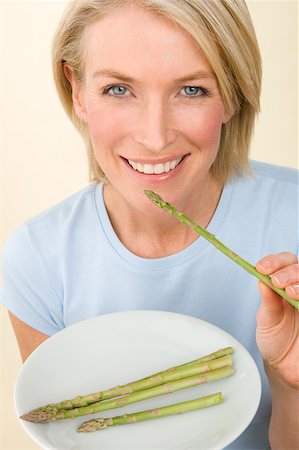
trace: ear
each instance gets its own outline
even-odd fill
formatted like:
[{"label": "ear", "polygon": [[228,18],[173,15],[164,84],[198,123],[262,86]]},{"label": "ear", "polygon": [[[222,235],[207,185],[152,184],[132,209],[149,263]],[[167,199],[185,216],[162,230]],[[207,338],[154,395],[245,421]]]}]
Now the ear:
[{"label": "ear", "polygon": [[65,63],[63,67],[64,71],[64,73],[72,88],[72,94],[73,106],[76,114],[81,121],[86,122],[86,112],[84,103],[83,98],[83,92],[82,86],[78,81],[74,73],[73,69],[69,64]]},{"label": "ear", "polygon": [[236,111],[236,108],[235,107],[231,107],[231,108],[225,110],[224,112],[223,121],[222,123],[225,124],[232,118]]},{"label": "ear", "polygon": [[221,123],[226,124],[230,120],[237,111],[237,106],[232,101],[231,105],[230,105],[226,108],[225,109],[223,117],[223,122]]}]

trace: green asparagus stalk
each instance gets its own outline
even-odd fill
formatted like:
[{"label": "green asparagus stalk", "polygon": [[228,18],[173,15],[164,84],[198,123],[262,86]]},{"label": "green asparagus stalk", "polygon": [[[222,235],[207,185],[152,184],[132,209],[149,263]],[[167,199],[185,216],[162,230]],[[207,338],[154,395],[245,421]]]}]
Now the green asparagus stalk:
[{"label": "green asparagus stalk", "polygon": [[261,274],[254,266],[242,258],[227,247],[212,234],[185,215],[177,210],[174,206],[165,201],[157,194],[149,190],[145,190],[144,192],[147,197],[155,204],[169,213],[194,230],[208,241],[229,258],[242,267],[249,273],[257,278],[290,303],[293,307],[299,311],[299,303],[290,297],[285,291],[285,290],[277,287],[272,284],[271,279],[268,275]]},{"label": "green asparagus stalk", "polygon": [[128,414],[111,418],[96,418],[83,423],[80,426],[77,430],[79,432],[91,432],[104,429],[110,426],[129,424],[147,420],[159,418],[184,413],[222,403],[223,399],[221,392],[215,394],[168,406],[140,412]]},{"label": "green asparagus stalk", "polygon": [[[38,417],[45,414],[46,417],[51,417],[51,415],[55,415],[60,409],[71,409],[88,405],[100,401],[135,392],[162,384],[168,380],[164,377],[168,374],[173,375],[172,381],[181,377],[182,377],[180,373],[176,372],[180,369],[188,367],[194,364],[198,364],[211,361],[226,356],[231,355],[233,351],[232,347],[226,347],[205,356],[169,369],[151,375],[145,378],[120,386],[116,386],[103,391],[98,392],[82,396],[78,396],[72,399],[62,401],[54,404],[50,404],[36,408],[28,413],[31,417],[35,415]],[[177,378],[175,378],[175,374],[177,374]]]},{"label": "green asparagus stalk", "polygon": [[[174,392],[208,382],[214,381],[226,377],[233,375],[234,370],[230,365],[204,373],[198,373],[194,376],[188,377],[174,381],[169,381],[164,384],[140,391],[121,397],[95,403],[80,408],[59,410],[55,414],[49,415],[43,411],[40,415],[28,413],[21,418],[26,420],[39,423],[79,417],[90,414],[93,414],[116,408],[122,407],[134,403],[150,398]],[[226,357],[228,364],[231,364],[231,357]],[[190,373],[194,373],[193,366],[190,366]]]}]

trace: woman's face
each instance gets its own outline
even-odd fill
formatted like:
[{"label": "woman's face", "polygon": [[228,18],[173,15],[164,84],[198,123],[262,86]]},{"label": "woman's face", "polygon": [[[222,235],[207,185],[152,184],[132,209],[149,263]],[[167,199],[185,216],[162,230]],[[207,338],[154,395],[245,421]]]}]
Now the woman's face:
[{"label": "woman's face", "polygon": [[209,170],[217,155],[222,124],[230,118],[223,105],[216,79],[206,58],[188,34],[168,21],[135,6],[128,6],[118,10],[89,26],[86,31],[85,42],[85,81],[74,93],[76,110],[79,117],[87,123],[93,145],[95,157],[109,181],[109,187],[118,198],[127,201],[132,206],[140,210],[150,209],[150,203],[143,194],[143,189],[151,189],[178,205],[199,194],[207,186],[211,178]]}]

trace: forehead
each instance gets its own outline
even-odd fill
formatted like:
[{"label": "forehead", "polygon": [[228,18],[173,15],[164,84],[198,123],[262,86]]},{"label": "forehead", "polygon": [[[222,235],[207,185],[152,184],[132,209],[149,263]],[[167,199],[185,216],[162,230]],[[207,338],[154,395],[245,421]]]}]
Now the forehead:
[{"label": "forehead", "polygon": [[85,32],[85,67],[88,72],[98,69],[107,64],[112,65],[116,69],[120,70],[131,64],[137,69],[139,67],[145,70],[161,69],[170,70],[183,73],[185,69],[193,71],[201,69],[209,72],[210,68],[207,58],[188,32],[177,24],[152,12],[133,5],[127,5],[116,10],[88,26]]}]

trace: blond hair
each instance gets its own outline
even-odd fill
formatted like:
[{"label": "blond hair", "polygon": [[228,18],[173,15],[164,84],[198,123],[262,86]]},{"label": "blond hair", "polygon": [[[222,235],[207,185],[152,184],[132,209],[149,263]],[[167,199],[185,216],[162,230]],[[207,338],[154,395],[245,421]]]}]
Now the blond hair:
[{"label": "blond hair", "polygon": [[158,14],[184,28],[198,44],[206,56],[217,78],[225,108],[229,111],[235,111],[232,117],[222,128],[219,150],[211,171],[218,180],[224,182],[237,173],[246,172],[248,165],[248,154],[256,116],[260,109],[261,71],[261,58],[252,22],[245,1],[241,0],[71,0],[59,25],[53,43],[53,67],[55,83],[64,108],[74,124],[86,141],[91,179],[99,181],[103,179],[104,175],[94,156],[87,125],[79,120],[75,113],[72,100],[72,88],[65,75],[63,66],[65,62],[71,66],[78,81],[84,81],[84,32],[87,26],[127,3],[132,3]]}]

